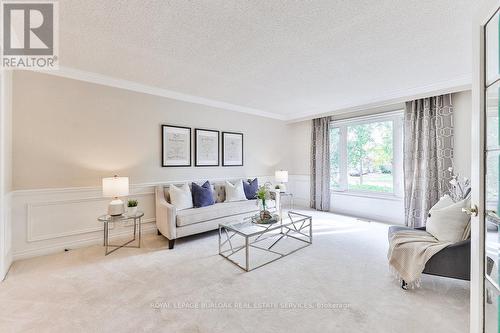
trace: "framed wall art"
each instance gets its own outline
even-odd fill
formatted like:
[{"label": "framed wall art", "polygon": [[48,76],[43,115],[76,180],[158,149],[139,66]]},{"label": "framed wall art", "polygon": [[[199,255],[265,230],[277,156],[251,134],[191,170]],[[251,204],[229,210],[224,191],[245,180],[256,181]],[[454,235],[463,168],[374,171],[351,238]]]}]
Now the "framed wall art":
[{"label": "framed wall art", "polygon": [[162,167],[187,167],[191,166],[191,128],[178,126],[166,125],[162,125]]},{"label": "framed wall art", "polygon": [[222,132],[222,166],[243,166],[243,133],[226,132]]},{"label": "framed wall art", "polygon": [[199,129],[195,129],[195,166],[219,166],[219,152],[220,132],[216,130]]}]

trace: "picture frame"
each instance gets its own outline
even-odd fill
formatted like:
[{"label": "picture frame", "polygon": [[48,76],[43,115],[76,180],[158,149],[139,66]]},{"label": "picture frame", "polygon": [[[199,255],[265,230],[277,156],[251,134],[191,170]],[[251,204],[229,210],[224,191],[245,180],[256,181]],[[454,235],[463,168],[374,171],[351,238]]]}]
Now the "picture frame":
[{"label": "picture frame", "polygon": [[244,142],[243,133],[231,132],[222,132],[222,166],[244,166]]},{"label": "picture frame", "polygon": [[170,125],[161,125],[162,133],[162,167],[191,167],[191,128],[187,127]]},{"label": "picture frame", "polygon": [[216,166],[220,166],[220,133],[218,130],[214,130],[195,128],[194,136],[195,148],[195,167]]}]

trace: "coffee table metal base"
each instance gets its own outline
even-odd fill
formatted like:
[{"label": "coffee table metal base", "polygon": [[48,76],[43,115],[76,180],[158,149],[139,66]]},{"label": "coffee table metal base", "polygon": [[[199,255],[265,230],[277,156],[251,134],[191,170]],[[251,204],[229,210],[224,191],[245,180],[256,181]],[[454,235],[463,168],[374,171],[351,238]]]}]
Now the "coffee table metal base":
[{"label": "coffee table metal base", "polygon": [[[219,254],[235,265],[247,272],[251,271],[273,262],[291,254],[312,244],[312,217],[289,211],[288,215],[291,223],[283,224],[274,234],[272,231],[276,231],[276,228],[269,232],[268,230],[275,225],[262,226],[263,230],[259,233],[250,235],[239,232],[228,225],[219,225]],[[278,256],[254,267],[250,267],[249,260],[250,253],[249,252],[250,248],[261,250]],[[297,247],[290,251],[282,252],[274,249],[276,245],[288,238],[292,238],[305,244]],[[243,250],[245,254],[244,264],[240,264],[237,260],[233,260],[234,255]],[[239,236],[244,238],[244,245],[233,246],[233,241],[235,236]],[[259,245],[266,240],[275,240],[268,246],[261,246]]]}]

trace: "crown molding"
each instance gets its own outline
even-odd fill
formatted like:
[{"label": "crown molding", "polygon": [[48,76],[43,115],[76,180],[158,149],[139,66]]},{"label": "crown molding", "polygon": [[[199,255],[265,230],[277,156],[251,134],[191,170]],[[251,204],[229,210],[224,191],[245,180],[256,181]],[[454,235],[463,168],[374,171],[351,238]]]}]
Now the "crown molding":
[{"label": "crown molding", "polygon": [[87,82],[122,89],[201,105],[268,118],[285,121],[291,123],[309,120],[314,118],[332,115],[337,115],[354,112],[363,111],[376,108],[382,108],[405,102],[410,100],[443,94],[471,90],[472,75],[465,75],[449,80],[433,84],[406,89],[401,90],[375,98],[369,99],[362,101],[352,101],[334,109],[312,110],[286,115],[279,114],[257,109],[242,106],[202,97],[178,92],[127,80],[112,77],[93,72],[79,70],[71,67],[60,66],[58,70],[46,71],[41,70],[36,72]]},{"label": "crown molding", "polygon": [[333,110],[312,110],[301,113],[296,113],[291,115],[287,118],[287,122],[291,123],[309,120],[314,118],[363,111],[378,108],[382,109],[386,107],[392,107],[397,104],[403,103],[407,101],[450,93],[455,93],[472,89],[472,75],[464,75],[457,78],[433,84],[407,89],[396,91],[392,93],[375,98],[362,101],[347,103]]},{"label": "crown molding", "polygon": [[59,66],[58,70],[45,71],[39,70],[36,72],[67,78],[92,83],[122,89],[182,101],[216,108],[226,110],[234,111],[262,117],[280,120],[287,120],[283,115],[257,109],[251,108],[193,95],[183,93],[171,90],[165,89],[136,82],[112,77],[93,72],[85,71],[69,67]]}]

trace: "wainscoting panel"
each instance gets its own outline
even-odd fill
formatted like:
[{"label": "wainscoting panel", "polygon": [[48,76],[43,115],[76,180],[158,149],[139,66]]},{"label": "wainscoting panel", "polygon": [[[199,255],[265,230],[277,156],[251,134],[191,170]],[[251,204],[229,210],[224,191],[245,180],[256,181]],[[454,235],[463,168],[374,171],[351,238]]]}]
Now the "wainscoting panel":
[{"label": "wainscoting panel", "polygon": [[107,202],[103,200],[99,200],[92,198],[79,200],[69,200],[52,202],[32,203],[27,204],[27,216],[28,230],[27,241],[32,242],[70,236],[99,231],[102,229],[102,224],[95,219],[97,213],[105,211]]},{"label": "wainscoting panel", "polygon": [[289,178],[288,189],[294,196],[294,203],[296,207],[301,208],[305,207],[309,207],[310,201],[310,175],[290,175]]},{"label": "wainscoting panel", "polygon": [[[90,187],[88,188],[63,188],[15,191],[11,193],[12,243],[13,259],[18,260],[91,245],[102,244],[103,238],[103,224],[97,221],[97,217],[105,213],[110,199],[101,197],[101,187]],[[172,181],[174,182],[139,184],[131,185],[129,198],[137,199],[139,203],[139,209],[144,211],[143,224],[143,233],[156,233],[155,218],[155,207],[154,188],[158,185],[162,185],[183,183],[185,181]],[[131,233],[131,225],[121,224],[115,224],[110,233],[111,238]],[[274,180],[272,176],[258,177],[260,184]],[[211,181],[219,181],[222,179],[215,179]]]},{"label": "wainscoting panel", "polygon": [[[102,236],[103,224],[97,221],[97,217],[105,213],[110,199],[103,198],[99,187],[93,188],[81,188],[30,190],[16,191],[12,192],[12,234],[13,256],[15,260],[62,251],[70,249],[102,243]],[[142,220],[144,233],[155,231],[154,184],[141,184],[131,186],[129,198],[133,198],[139,201],[140,208],[145,214]],[[112,238],[131,232],[131,226],[126,224],[116,224],[109,233]]]}]

